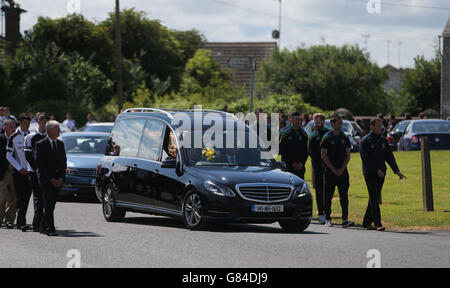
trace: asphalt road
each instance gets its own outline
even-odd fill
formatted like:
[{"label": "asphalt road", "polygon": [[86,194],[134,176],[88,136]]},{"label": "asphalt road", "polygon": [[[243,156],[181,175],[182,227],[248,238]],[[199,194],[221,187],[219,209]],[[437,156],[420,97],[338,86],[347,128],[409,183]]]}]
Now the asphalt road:
[{"label": "asphalt road", "polygon": [[[16,230],[0,229],[0,267],[58,267],[63,268],[79,259],[83,268],[92,267],[167,267],[198,268],[232,267],[236,268],[325,267],[352,267],[365,268],[369,262],[378,264],[382,267],[450,267],[450,231],[384,232],[368,231],[357,227],[345,229],[338,227],[327,228],[314,222],[303,234],[285,234],[277,224],[267,225],[223,225],[207,231],[190,231],[184,228],[180,220],[148,215],[128,213],[124,223],[107,223],[103,218],[101,204],[66,202],[56,204],[55,220],[59,237],[50,237],[31,232],[23,232]],[[380,254],[368,254],[371,249],[376,249]],[[78,250],[79,254],[67,254],[72,249]],[[28,222],[31,222],[32,207],[28,213]]]}]

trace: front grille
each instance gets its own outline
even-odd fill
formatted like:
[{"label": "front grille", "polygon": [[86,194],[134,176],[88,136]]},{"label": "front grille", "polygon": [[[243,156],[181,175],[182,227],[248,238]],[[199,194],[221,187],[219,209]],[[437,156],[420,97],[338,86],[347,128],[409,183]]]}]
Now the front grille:
[{"label": "front grille", "polygon": [[252,201],[264,203],[273,203],[285,201],[289,200],[291,196],[293,189],[291,185],[271,183],[258,183],[256,184],[240,184],[236,185],[236,190],[241,197],[247,200]]},{"label": "front grille", "polygon": [[76,176],[84,177],[88,177],[92,178],[96,177],[96,169],[78,169],[77,173],[76,171]]},{"label": "front grille", "polygon": [[67,183],[63,184],[61,191],[62,190],[64,194],[69,194],[88,195],[95,195],[95,190],[94,186],[90,185],[72,185],[69,183]]}]

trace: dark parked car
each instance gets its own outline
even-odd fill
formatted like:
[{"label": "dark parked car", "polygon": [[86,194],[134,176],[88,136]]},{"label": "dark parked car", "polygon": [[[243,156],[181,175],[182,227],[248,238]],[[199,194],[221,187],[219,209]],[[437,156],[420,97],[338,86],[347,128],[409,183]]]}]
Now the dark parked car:
[{"label": "dark parked car", "polygon": [[91,196],[95,197],[95,174],[97,166],[104,154],[109,137],[109,133],[81,132],[72,132],[62,134],[62,141],[64,142],[67,156],[67,164],[66,179],[60,191],[60,196]]},{"label": "dark parked car", "polygon": [[112,122],[97,122],[99,123],[87,124],[80,129],[78,130],[81,132],[96,132],[111,133],[112,129],[113,129],[114,123]]},{"label": "dark parked car", "polygon": [[[359,135],[359,131],[354,129],[353,126],[352,122],[347,120],[343,120],[342,132],[349,137],[349,138],[351,145],[351,152],[358,152],[361,138],[361,135]],[[305,127],[305,131],[307,132],[308,136],[311,134],[314,128],[314,122],[312,119]],[[330,130],[332,129],[330,120],[326,120],[325,123],[325,127]],[[360,127],[361,131],[363,130]]]},{"label": "dark parked car", "polygon": [[393,151],[397,150],[397,148],[398,142],[405,132],[405,131],[411,120],[405,120],[400,122],[395,125],[393,130],[387,134],[387,139],[390,147]]},{"label": "dark parked car", "polygon": [[420,139],[425,136],[428,136],[430,149],[437,150],[445,150],[450,149],[450,121],[440,120],[412,120],[406,129],[404,135],[400,139],[398,144],[399,150],[403,151],[408,150],[420,150],[421,146]]},{"label": "dark parked car", "polygon": [[[148,109],[130,109],[120,114],[116,121],[108,143],[105,155],[97,168],[96,187],[96,194],[103,204],[103,213],[106,221],[121,221],[129,211],[177,217],[182,219],[187,229],[200,229],[215,221],[254,223],[269,223],[278,222],[285,231],[298,232],[305,230],[310,224],[312,213],[312,197],[308,185],[301,179],[290,173],[283,171],[283,165],[272,159],[261,158],[261,148],[247,148],[240,141],[254,136],[253,131],[244,123],[224,112],[212,114],[205,110],[196,111],[202,118],[194,116],[194,110],[186,110],[184,122],[174,121],[177,113],[166,110]],[[207,133],[213,123],[221,123],[225,129],[214,134],[214,139],[227,139],[231,134],[243,136],[235,139],[232,148],[218,148],[210,143],[201,140]],[[200,144],[195,143],[194,139],[200,139]]]}]

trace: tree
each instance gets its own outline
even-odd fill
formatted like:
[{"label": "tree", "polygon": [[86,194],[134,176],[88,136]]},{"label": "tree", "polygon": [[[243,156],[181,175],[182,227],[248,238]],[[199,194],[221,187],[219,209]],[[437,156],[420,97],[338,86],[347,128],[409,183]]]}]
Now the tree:
[{"label": "tree", "polygon": [[284,50],[275,52],[270,59],[263,64],[259,73],[260,84],[257,91],[259,97],[264,98],[274,94],[287,95],[301,94],[305,102],[325,110],[335,110],[340,107],[344,107],[359,114],[375,114],[385,107],[385,95],[382,84],[387,77],[387,73],[369,60],[369,56],[356,46],[337,47],[328,45],[326,46],[314,46],[308,49],[300,48],[295,51]]},{"label": "tree", "polygon": [[[0,95],[2,99],[8,94],[7,91],[8,87],[7,82],[7,75],[5,69],[1,63],[0,64]],[[0,42],[0,58],[3,58],[5,54],[6,45],[4,42]]]},{"label": "tree", "polygon": [[[130,59],[139,59],[139,62],[145,72],[149,75],[165,81],[171,77],[171,90],[178,90],[185,65],[188,59],[192,57],[194,51],[201,47],[204,41],[204,37],[194,30],[183,32],[176,32],[165,27],[157,20],[150,20],[146,18],[147,14],[142,11],[137,11],[134,9],[126,9],[120,12],[121,24],[121,33],[123,52],[123,57]],[[115,13],[110,13],[109,18],[99,25],[105,27],[109,32],[111,39],[115,40]],[[152,82],[148,77],[146,81],[147,86],[151,88]]]},{"label": "tree", "polygon": [[7,77],[6,73],[2,65],[0,65],[0,92],[2,97],[1,98],[5,97],[7,94],[7,85],[6,81]]},{"label": "tree", "polygon": [[[137,107],[154,107],[184,109],[192,108],[196,105],[202,105],[203,108],[208,109],[228,110],[234,112],[245,112],[240,110],[228,109],[235,103],[240,103],[240,99],[244,99],[244,93],[242,89],[233,86],[232,81],[232,77],[227,72],[223,71],[218,63],[212,60],[210,50],[199,49],[195,54],[194,57],[187,62],[181,82],[181,88],[179,92],[161,93],[162,91],[167,90],[168,83],[159,81],[157,78],[153,79],[153,85],[159,89],[149,89],[143,81],[139,87],[132,95],[132,100],[124,103],[124,108]],[[240,108],[239,104],[232,107],[235,108]]]},{"label": "tree", "polygon": [[187,96],[198,95],[197,99],[202,102],[195,104],[204,104],[220,106],[224,108],[230,103],[243,97],[244,91],[240,88],[233,86],[231,74],[221,69],[220,65],[211,58],[211,51],[204,49],[198,49],[193,58],[189,60],[186,65],[181,84],[180,94]]},{"label": "tree", "polygon": [[99,66],[100,70],[108,76],[112,76],[114,72],[112,68],[114,65],[114,45],[113,40],[104,26],[98,25],[86,19],[82,15],[75,14],[57,19],[53,19],[39,16],[38,21],[28,33],[24,40],[26,41],[28,45],[38,50],[44,50],[52,41],[64,53],[69,54],[76,52],[85,59],[89,59],[93,64]]},{"label": "tree", "polygon": [[16,55],[8,64],[9,68],[10,93],[5,102],[15,111],[21,112],[28,108],[32,108],[36,111],[53,112],[58,119],[64,119],[66,111],[71,111],[76,119],[85,119],[87,113],[100,107],[108,101],[112,92],[113,84],[98,68],[78,54],[66,55],[53,43],[43,50],[37,50],[27,46],[23,46],[17,50]]},{"label": "tree", "polygon": [[437,52],[435,58],[427,61],[423,56],[417,56],[414,60],[415,64],[415,68],[407,71],[404,77],[399,99],[403,102],[403,112],[408,112],[416,114],[430,108],[440,112],[441,66],[441,57]]},{"label": "tree", "polygon": [[[146,13],[132,9],[121,10],[121,22],[124,75],[124,90],[125,100],[131,100],[132,96],[143,80],[150,89],[164,90],[178,90],[186,63],[203,44],[205,40],[204,36],[195,30],[182,31],[170,30],[156,20],[149,20]],[[77,53],[97,67],[112,81],[116,82],[116,69],[114,53],[115,27],[115,13],[110,13],[109,18],[99,24],[88,20],[81,15],[74,14],[58,19],[39,17],[38,21],[27,34],[24,40],[26,45],[41,51],[45,49],[49,43],[55,43],[62,53],[69,55]],[[158,83],[169,83],[169,88],[164,85]]]}]

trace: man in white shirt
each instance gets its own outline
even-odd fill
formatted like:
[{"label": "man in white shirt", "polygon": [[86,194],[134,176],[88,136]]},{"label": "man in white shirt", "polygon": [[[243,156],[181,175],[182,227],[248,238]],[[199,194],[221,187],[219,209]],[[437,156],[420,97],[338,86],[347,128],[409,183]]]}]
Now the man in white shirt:
[{"label": "man in white shirt", "polygon": [[16,123],[18,122],[15,116],[10,114],[10,110],[9,107],[4,107],[4,117],[7,119],[13,119]]},{"label": "man in white shirt", "polygon": [[87,116],[87,120],[88,120],[87,124],[93,124],[97,122],[95,121],[94,118],[93,114],[89,113]]},{"label": "man in white shirt", "polygon": [[77,126],[76,121],[72,119],[72,116],[70,112],[69,111],[66,115],[66,120],[62,123],[66,126],[73,132],[77,131]]},{"label": "man in white shirt", "polygon": [[46,128],[46,124],[49,119],[48,115],[44,113],[41,113],[38,120],[38,129],[34,132],[29,134],[25,139],[25,154],[28,164],[29,179],[32,187],[33,195],[34,208],[33,229],[34,232],[44,232],[44,224],[43,217],[44,203],[42,191],[38,180],[37,169],[37,165],[35,157],[36,147],[36,143],[47,137]]},{"label": "man in white shirt", "polygon": [[19,129],[9,137],[7,149],[6,148],[7,153],[6,158],[13,167],[13,176],[16,193],[17,203],[16,207],[17,209],[17,228],[25,232],[29,228],[26,224],[26,215],[31,194],[31,185],[28,176],[28,163],[26,158],[24,149],[25,145],[25,137],[30,133],[28,129],[29,129],[31,119],[24,113],[19,116]]}]

